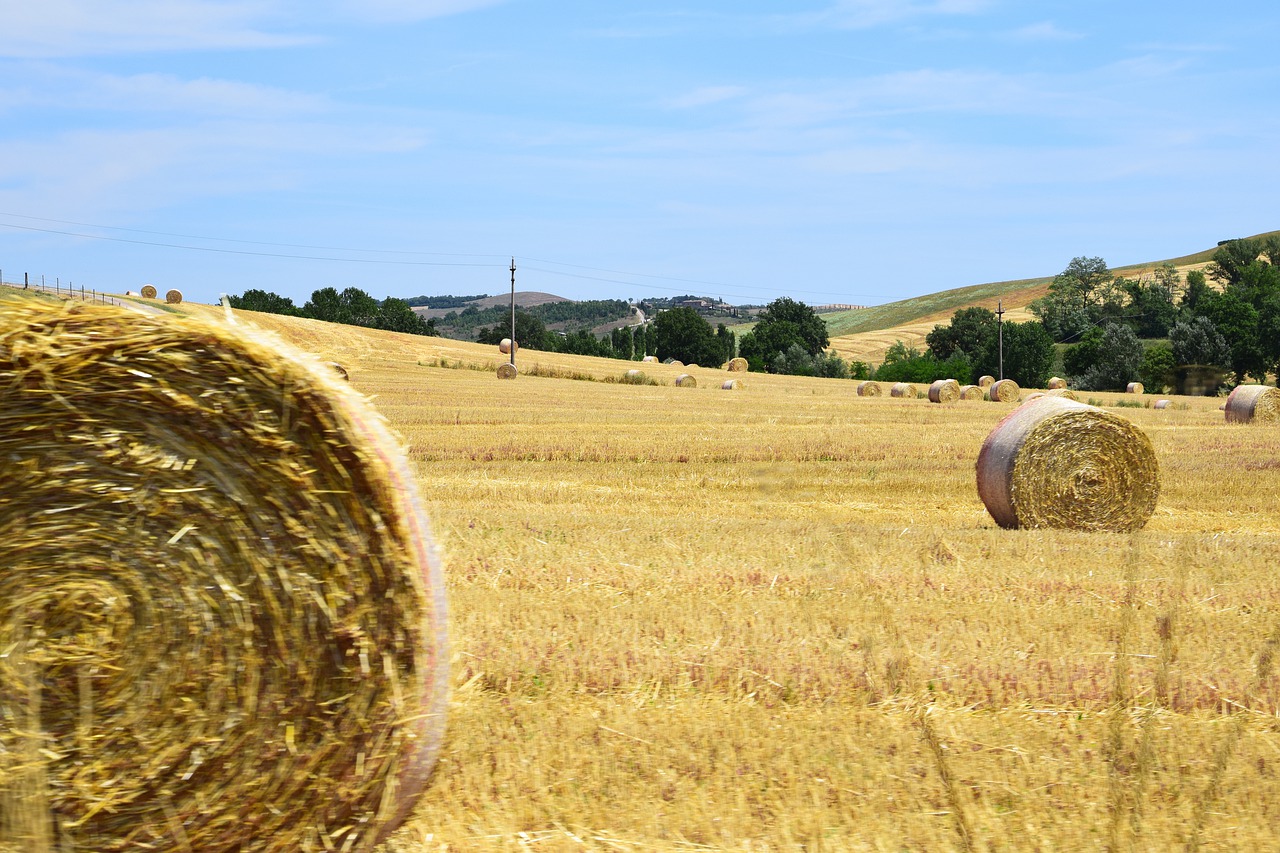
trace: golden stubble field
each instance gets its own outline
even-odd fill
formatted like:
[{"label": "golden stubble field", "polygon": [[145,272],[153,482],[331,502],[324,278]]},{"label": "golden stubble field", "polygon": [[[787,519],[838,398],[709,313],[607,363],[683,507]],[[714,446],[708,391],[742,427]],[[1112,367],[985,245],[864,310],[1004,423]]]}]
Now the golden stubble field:
[{"label": "golden stubble field", "polygon": [[1163,471],[1160,503],[1147,529],[1134,536],[1000,530],[976,497],[974,464],[981,442],[1011,405],[857,398],[853,382],[747,375],[743,390],[720,391],[723,370],[697,369],[698,388],[675,388],[673,367],[644,365],[661,386],[617,384],[628,363],[521,351],[519,366],[546,374],[502,382],[488,370],[502,358],[492,347],[260,318],[321,357],[341,362],[406,440],[445,560],[451,609],[452,698],[448,732],[436,776],[411,822],[387,846],[392,853],[446,850],[1274,850],[1280,827],[1280,691],[1273,657],[1280,640],[1280,429],[1226,424],[1216,399],[1175,398],[1172,409],[1113,408],[1124,395],[1092,394],[1151,436]]}]

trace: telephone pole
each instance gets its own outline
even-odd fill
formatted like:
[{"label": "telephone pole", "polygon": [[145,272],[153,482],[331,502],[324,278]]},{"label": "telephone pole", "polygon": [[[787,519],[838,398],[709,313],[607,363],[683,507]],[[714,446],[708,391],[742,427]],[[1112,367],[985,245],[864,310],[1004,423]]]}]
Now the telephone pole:
[{"label": "telephone pole", "polygon": [[515,305],[514,297],[515,293],[515,279],[516,265],[512,256],[510,271],[511,275],[511,328],[510,337],[511,343],[509,356],[510,360],[510,364],[515,365],[516,342],[516,328]]},{"label": "telephone pole", "polygon": [[998,300],[998,305],[996,313],[998,320],[998,351],[999,379],[1003,380],[1003,315],[1002,300]]}]

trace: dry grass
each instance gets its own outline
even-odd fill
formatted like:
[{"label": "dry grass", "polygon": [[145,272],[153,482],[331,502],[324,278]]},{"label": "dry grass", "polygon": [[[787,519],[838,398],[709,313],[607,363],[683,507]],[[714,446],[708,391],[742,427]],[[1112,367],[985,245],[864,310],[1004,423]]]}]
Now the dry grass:
[{"label": "dry grass", "polygon": [[[975,493],[974,463],[983,439],[1010,409],[991,405],[939,407],[918,399],[859,398],[851,382],[757,375],[737,394],[672,386],[680,368],[646,364],[661,386],[572,381],[527,374],[515,383],[493,382],[494,348],[299,323],[304,348],[351,366],[353,387],[367,394],[405,437],[443,550],[450,591],[453,699],[442,760],[412,822],[387,846],[391,852],[529,850],[894,850],[1263,849],[1273,846],[1280,792],[1280,684],[1270,669],[1280,620],[1279,453],[1270,430],[1225,424],[1216,399],[1176,398],[1178,408],[1120,410],[1152,439],[1161,467],[1161,501],[1144,531],[1131,535],[1000,530]],[[616,378],[617,361],[521,352],[521,365]]]}]

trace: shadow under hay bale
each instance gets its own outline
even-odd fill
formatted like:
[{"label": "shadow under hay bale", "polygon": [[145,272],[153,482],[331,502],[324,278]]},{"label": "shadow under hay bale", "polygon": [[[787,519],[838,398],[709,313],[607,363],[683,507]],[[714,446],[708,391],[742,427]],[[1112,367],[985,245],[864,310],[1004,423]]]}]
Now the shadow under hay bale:
[{"label": "shadow under hay bale", "polygon": [[980,386],[970,384],[961,386],[959,399],[963,401],[981,400],[985,399],[984,389]]},{"label": "shadow under hay bale", "polygon": [[899,382],[892,385],[890,391],[890,396],[894,398],[911,399],[917,397],[915,386],[910,383]]},{"label": "shadow under hay bale", "polygon": [[978,494],[994,520],[1003,528],[1058,528],[1089,531],[1128,532],[1142,528],[1153,514],[1159,494],[1159,467],[1149,438],[1129,422],[1113,414],[1082,403],[1046,394],[1015,409],[988,435],[981,448],[976,465]]},{"label": "shadow under hay bale", "polygon": [[746,372],[750,366],[746,358],[736,357],[729,360],[727,364],[727,370],[731,372]]},{"label": "shadow under hay bale", "polygon": [[496,372],[497,378],[504,380],[508,380],[515,379],[518,375],[518,370],[515,365],[508,362],[504,362],[498,366]]},{"label": "shadow under hay bale", "polygon": [[[0,488],[0,531],[6,550],[0,601],[0,849],[230,851],[371,850],[406,818],[428,781],[442,739],[448,679],[444,585],[412,471],[379,415],[322,364],[263,338],[207,322],[101,306],[32,304],[0,314],[0,454],[7,466]],[[32,441],[33,424],[50,440]]]},{"label": "shadow under hay bale", "polygon": [[868,380],[859,383],[856,392],[858,396],[871,397],[881,397],[883,394],[883,389],[880,383]]},{"label": "shadow under hay bale", "polygon": [[1021,390],[1018,384],[1012,379],[1002,379],[991,384],[987,390],[988,396],[990,400],[1000,402],[1018,402],[1021,395]]},{"label": "shadow under hay bale", "polygon": [[155,299],[157,296],[157,290],[154,286],[147,284],[140,289],[141,297],[147,299]]},{"label": "shadow under hay bale", "polygon": [[684,387],[693,388],[697,387],[697,383],[696,378],[688,374],[682,374],[676,378],[675,385],[679,387]]},{"label": "shadow under hay bale", "polygon": [[960,396],[960,386],[957,380],[951,379],[935,380],[928,389],[928,398],[931,403],[949,403],[956,402]]},{"label": "shadow under hay bale", "polygon": [[1280,390],[1273,386],[1255,385],[1238,385],[1231,393],[1223,405],[1226,423],[1245,423],[1249,422],[1274,423],[1280,420]]}]

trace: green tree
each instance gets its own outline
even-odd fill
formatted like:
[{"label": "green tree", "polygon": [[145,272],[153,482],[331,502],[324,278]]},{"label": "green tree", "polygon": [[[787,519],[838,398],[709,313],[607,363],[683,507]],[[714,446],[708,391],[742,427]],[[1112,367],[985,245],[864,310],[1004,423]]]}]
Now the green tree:
[{"label": "green tree", "polygon": [[1210,319],[1227,341],[1231,351],[1230,367],[1235,374],[1237,383],[1245,381],[1247,376],[1252,375],[1261,379],[1265,377],[1267,367],[1260,337],[1260,312],[1232,288],[1219,293],[1211,293],[1200,301],[1199,312]]},{"label": "green tree", "polygon": [[792,345],[798,345],[813,357],[824,351],[829,344],[829,336],[825,323],[810,306],[787,297],[781,297],[768,304],[758,316],[754,329],[739,341],[739,355],[747,359],[752,370],[760,371],[768,369],[773,363],[779,353],[785,353]]},{"label": "green tree", "polygon": [[1073,380],[1074,385],[1083,390],[1111,390],[1122,389],[1137,378],[1143,357],[1143,346],[1132,329],[1120,323],[1109,322],[1087,332],[1079,343],[1069,347],[1064,355],[1064,367]]},{"label": "green tree", "polygon": [[1072,258],[1066,268],[1053,279],[1046,296],[1034,301],[1028,308],[1036,315],[1055,341],[1062,342],[1076,340],[1102,317],[1103,306],[1114,302],[1114,287],[1110,271],[1102,257],[1080,257]]},{"label": "green tree", "polygon": [[1176,363],[1171,345],[1166,341],[1161,341],[1145,349],[1139,368],[1138,377],[1147,389],[1160,393],[1166,389],[1176,387]]},{"label": "green tree", "polygon": [[1128,305],[1121,309],[1128,325],[1132,327],[1140,338],[1164,338],[1178,317],[1178,310],[1175,304],[1173,290],[1169,285],[1156,280],[1149,282],[1121,279],[1121,287],[1129,299]]},{"label": "green tree", "polygon": [[301,312],[294,304],[292,299],[259,289],[248,289],[241,296],[229,295],[228,302],[234,309],[293,316],[301,316]]},{"label": "green tree", "polygon": [[407,301],[399,298],[387,297],[379,306],[374,325],[380,329],[405,333],[432,336],[437,335],[433,321],[426,320],[414,311]]},{"label": "green tree", "polygon": [[926,337],[928,348],[935,358],[945,360],[960,352],[974,359],[988,346],[990,340],[997,335],[998,318],[991,310],[980,307],[970,307],[955,311],[948,325],[935,325]]},{"label": "green tree", "polygon": [[1169,337],[1175,368],[1177,393],[1198,395],[1214,393],[1223,382],[1231,361],[1231,349],[1225,338],[1207,317],[1198,315],[1176,323],[1170,331]]},{"label": "green tree", "polygon": [[375,327],[379,310],[379,302],[360,289],[353,287],[348,287],[339,293],[334,287],[326,287],[313,292],[311,298],[302,308],[302,312],[305,316],[322,321],[369,327]]},{"label": "green tree", "polygon": [[[515,339],[520,347],[533,350],[554,351],[555,345],[541,320],[526,311],[518,308],[515,312]],[[478,329],[476,341],[497,346],[504,338],[509,338],[511,334],[511,323],[509,318],[506,323],[500,323],[492,327]]]},{"label": "green tree", "polygon": [[[1003,377],[1012,379],[1022,386],[1031,387],[1043,387],[1048,379],[1054,363],[1054,340],[1041,322],[1029,321],[1024,323],[1009,322],[1003,323]],[[972,363],[971,378],[985,374],[1000,376],[999,355],[999,337],[991,339],[983,351]]]},{"label": "green tree", "polygon": [[709,323],[692,308],[678,307],[661,312],[654,318],[653,325],[656,342],[656,355],[660,360],[675,359],[687,364],[696,364],[706,366],[718,366],[726,360],[722,341],[718,340]]},{"label": "green tree", "polygon": [[1185,286],[1179,306],[1185,312],[1195,313],[1200,302],[1205,296],[1214,292],[1208,285],[1205,274],[1202,270],[1192,270],[1187,273]]}]

